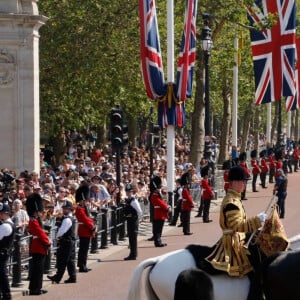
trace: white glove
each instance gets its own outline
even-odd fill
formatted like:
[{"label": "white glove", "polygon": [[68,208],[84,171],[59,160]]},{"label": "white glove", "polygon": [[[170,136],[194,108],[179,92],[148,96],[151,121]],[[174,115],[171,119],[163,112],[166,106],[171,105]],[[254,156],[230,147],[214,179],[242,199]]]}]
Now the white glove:
[{"label": "white glove", "polygon": [[265,222],[266,218],[267,215],[263,212],[260,213],[256,216],[259,218],[261,222]]}]

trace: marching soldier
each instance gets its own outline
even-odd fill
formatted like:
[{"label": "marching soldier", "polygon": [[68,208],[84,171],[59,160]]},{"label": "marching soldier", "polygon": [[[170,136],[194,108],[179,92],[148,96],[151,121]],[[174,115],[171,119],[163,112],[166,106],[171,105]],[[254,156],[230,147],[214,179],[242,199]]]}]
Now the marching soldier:
[{"label": "marching soldier", "polygon": [[252,191],[254,192],[258,192],[256,186],[256,184],[257,178],[261,171],[257,161],[257,150],[255,149],[253,150],[252,150],[250,154],[251,158],[252,174],[253,175],[252,182]]},{"label": "marching soldier", "polygon": [[10,286],[8,276],[7,264],[11,249],[12,249],[14,237],[15,228],[13,223],[10,217],[10,209],[9,205],[4,203],[0,202],[0,279],[1,277],[0,284],[0,294],[1,300],[12,300]]},{"label": "marching soldier", "polygon": [[57,258],[57,271],[55,275],[51,276],[47,276],[52,282],[59,283],[63,276],[66,268],[69,274],[69,278],[63,282],[68,283],[76,283],[75,255],[75,221],[72,215],[73,206],[70,201],[65,201],[62,206],[63,214],[62,220],[58,229],[57,236],[57,240],[58,246],[56,258]]},{"label": "marching soldier", "polygon": [[268,167],[267,162],[265,157],[266,153],[266,150],[262,150],[260,153],[260,168],[261,170],[260,177],[262,188],[267,188],[266,185],[266,178],[268,171]]},{"label": "marching soldier", "polygon": [[136,260],[137,254],[137,237],[138,233],[139,221],[141,219],[142,215],[142,211],[139,203],[137,198],[133,195],[134,190],[132,185],[131,184],[127,184],[125,188],[125,190],[127,198],[125,203],[124,212],[127,222],[127,231],[129,240],[130,254],[123,260]]}]

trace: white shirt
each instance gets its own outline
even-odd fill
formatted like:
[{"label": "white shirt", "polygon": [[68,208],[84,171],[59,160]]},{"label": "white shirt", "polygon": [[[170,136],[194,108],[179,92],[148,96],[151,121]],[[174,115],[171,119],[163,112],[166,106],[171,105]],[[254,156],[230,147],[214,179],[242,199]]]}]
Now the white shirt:
[{"label": "white shirt", "polygon": [[140,205],[136,197],[133,198],[135,199],[130,202],[130,205],[136,210],[139,221],[142,217],[143,213],[141,209]]},{"label": "white shirt", "polygon": [[[72,222],[71,218],[64,218],[61,225],[58,230],[57,234],[57,238],[58,238],[64,235],[72,226]],[[72,216],[72,213],[71,213],[67,216]]]}]

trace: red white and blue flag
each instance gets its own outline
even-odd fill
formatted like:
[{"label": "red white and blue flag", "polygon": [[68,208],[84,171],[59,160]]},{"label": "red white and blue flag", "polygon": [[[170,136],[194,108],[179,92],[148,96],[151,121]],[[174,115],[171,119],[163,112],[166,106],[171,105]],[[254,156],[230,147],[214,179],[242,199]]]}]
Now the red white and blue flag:
[{"label": "red white and blue flag", "polygon": [[252,7],[248,7],[248,17],[251,23],[263,23],[268,14],[271,13],[278,16],[278,20],[271,28],[267,28],[262,31],[250,30],[254,67],[256,94],[255,92],[255,101],[257,105],[274,101],[280,100],[282,96],[293,96],[295,93],[294,75],[295,57],[295,46],[296,36],[295,31],[296,19],[295,0],[256,0]]},{"label": "red white and blue flag", "polygon": [[186,10],[185,15],[184,30],[182,38],[180,56],[178,60],[178,66],[176,83],[167,84],[164,79],[163,67],[160,48],[158,27],[155,4],[155,0],[139,0],[140,12],[141,57],[143,78],[147,94],[150,99],[158,100],[158,124],[164,128],[170,125],[174,125],[178,127],[183,127],[185,123],[185,116],[184,101],[192,95],[193,70],[194,70],[196,47],[196,24],[197,0],[186,0]]},{"label": "red white and blue flag", "polygon": [[286,102],[286,110],[287,112],[293,110],[299,109],[300,105],[300,98],[299,94],[300,82],[299,69],[300,71],[300,38],[297,38],[296,43],[296,58],[295,77],[295,83],[294,81],[295,87],[295,94],[296,95],[287,97]]},{"label": "red white and blue flag", "polygon": [[186,3],[185,19],[184,24],[184,29],[182,37],[180,53],[178,61],[177,75],[176,86],[176,94],[178,100],[183,101],[187,98],[190,98],[192,93],[193,73],[195,63],[196,55],[196,20],[197,4],[197,0],[187,0]]},{"label": "red white and blue flag", "polygon": [[155,0],[139,0],[140,18],[140,29],[141,51],[141,61],[143,78],[146,90],[147,95],[149,98],[154,100],[163,96],[166,94],[166,85],[164,79],[163,65],[162,61],[158,28],[157,18],[156,13]]}]

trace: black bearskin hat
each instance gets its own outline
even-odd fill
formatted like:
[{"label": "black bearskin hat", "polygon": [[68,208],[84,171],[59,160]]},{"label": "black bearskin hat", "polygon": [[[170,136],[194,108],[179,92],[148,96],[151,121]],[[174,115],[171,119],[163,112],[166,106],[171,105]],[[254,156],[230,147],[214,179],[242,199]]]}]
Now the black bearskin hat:
[{"label": "black bearskin hat", "polygon": [[30,217],[34,216],[35,211],[36,212],[40,212],[44,211],[43,199],[42,198],[39,194],[35,193],[32,194],[27,197],[26,204],[26,206],[27,212]]},{"label": "black bearskin hat", "polygon": [[241,152],[243,153],[240,153],[239,157],[239,161],[245,161],[247,159],[247,155],[246,152]]},{"label": "black bearskin hat", "polygon": [[227,160],[225,161],[224,161],[222,166],[222,170],[227,170],[231,168],[232,166],[232,161],[231,160]]},{"label": "black bearskin hat", "polygon": [[268,151],[269,154],[273,154],[274,153],[274,149],[273,148],[269,148]]},{"label": "black bearskin hat", "polygon": [[208,176],[209,172],[209,166],[207,165],[202,168],[201,169],[200,174],[201,172],[201,177]]},{"label": "black bearskin hat", "polygon": [[183,174],[180,179],[180,183],[183,187],[183,185],[188,185],[190,182],[190,177],[188,172],[187,172]]},{"label": "black bearskin hat", "polygon": [[229,174],[228,177],[229,181],[242,181],[249,180],[245,171],[241,166],[234,166],[229,170]]},{"label": "black bearskin hat", "polygon": [[277,150],[275,153],[275,159],[278,160],[282,160],[283,158],[283,151],[281,150]]},{"label": "black bearskin hat", "polygon": [[262,150],[259,154],[259,155],[262,159],[263,156],[264,158],[266,154],[266,150]]},{"label": "black bearskin hat", "polygon": [[76,201],[76,203],[80,202],[82,200],[86,200],[90,198],[89,187],[87,184],[83,183],[76,191],[75,197]]},{"label": "black bearskin hat", "polygon": [[153,191],[157,189],[160,189],[162,185],[162,181],[160,177],[155,175],[153,175],[150,180],[150,191]]},{"label": "black bearskin hat", "polygon": [[250,154],[251,158],[256,158],[257,156],[257,150],[255,149],[253,150],[252,150]]}]

